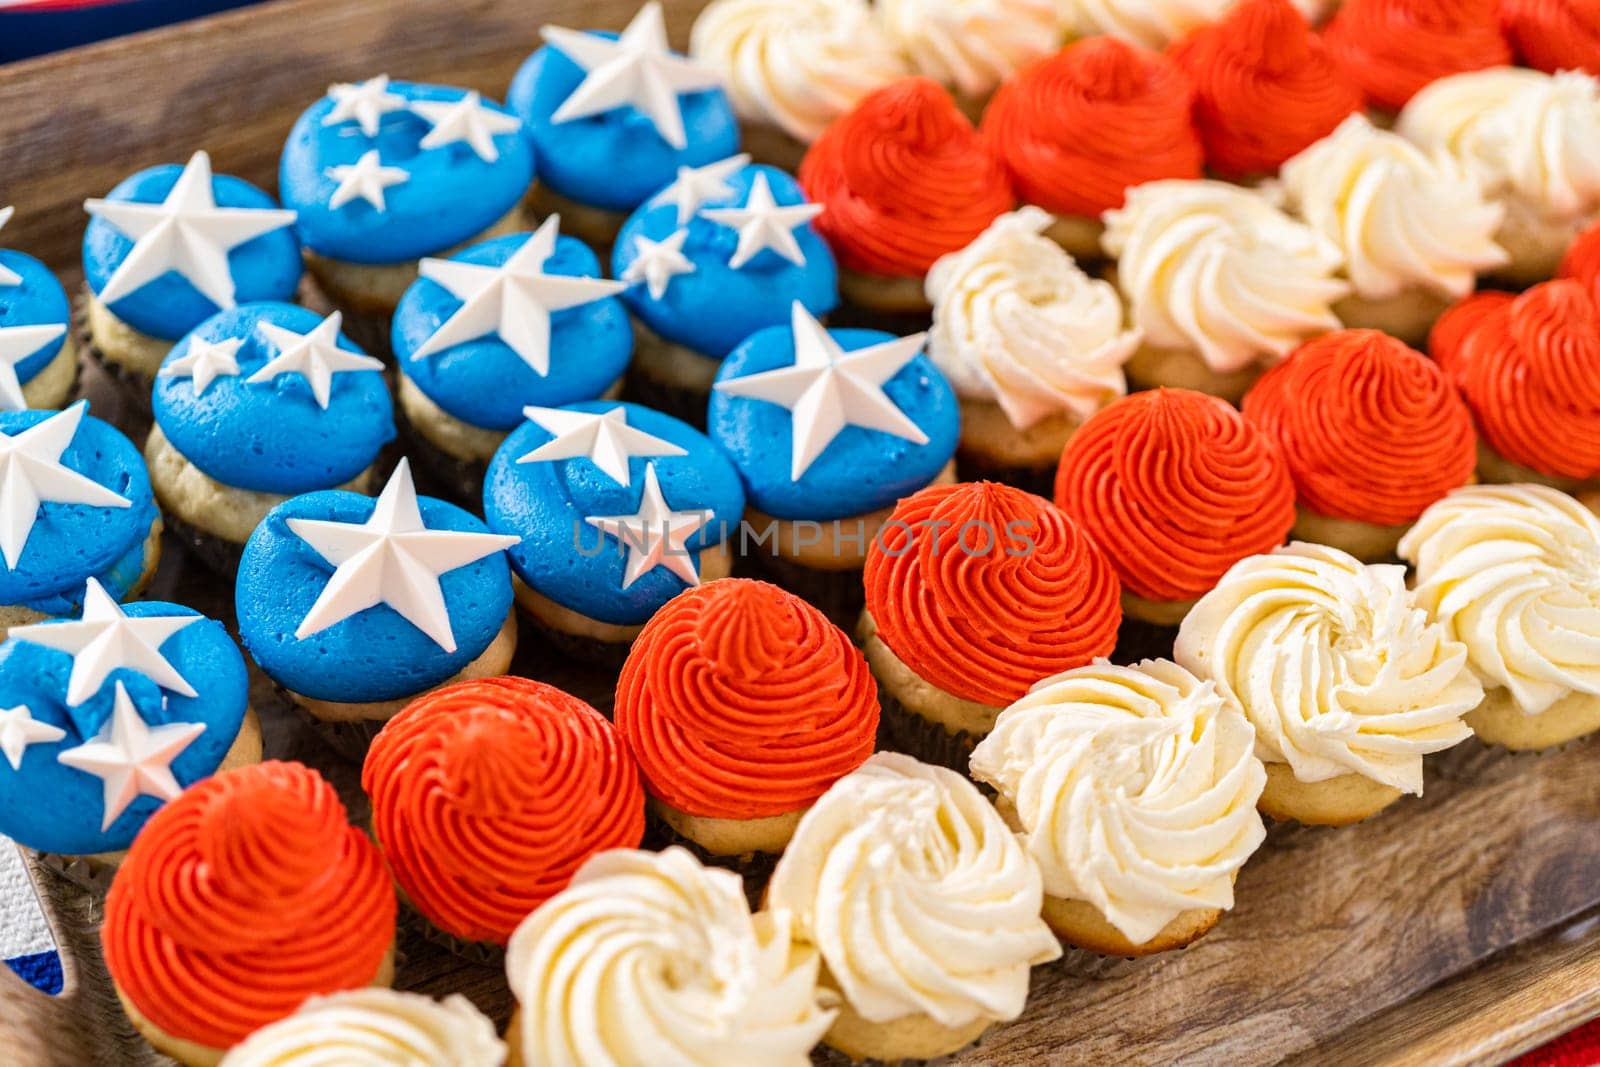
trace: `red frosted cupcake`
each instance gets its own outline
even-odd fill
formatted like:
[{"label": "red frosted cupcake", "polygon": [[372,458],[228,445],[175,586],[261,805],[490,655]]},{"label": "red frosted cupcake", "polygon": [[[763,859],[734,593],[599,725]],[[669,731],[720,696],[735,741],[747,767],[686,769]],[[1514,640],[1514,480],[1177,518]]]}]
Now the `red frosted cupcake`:
[{"label": "red frosted cupcake", "polygon": [[1043,498],[994,482],[929,487],[901,501],[869,550],[865,571],[867,604],[857,630],[882,695],[887,732],[897,747],[923,759],[964,771],[973,746],[991,731],[999,713],[1039,681],[1111,653],[1121,620],[1118,580],[1109,561],[1069,516]]},{"label": "red frosted cupcake", "polygon": [[1369,561],[1391,556],[1407,528],[1431,504],[1471,480],[1476,463],[1476,439],[1469,410],[1441,369],[1424,355],[1377,330],[1345,330],[1328,333],[1299,347],[1285,362],[1268,370],[1244,399],[1244,418],[1275,440],[1287,463],[1299,500],[1294,538],[1329,545]]},{"label": "red frosted cupcake", "polygon": [[101,934],[106,965],[130,1020],[155,1047],[185,1064],[215,1064],[224,1052],[259,1028],[293,1013],[307,997],[371,985],[388,985],[392,979],[396,904],[392,881],[377,848],[348,821],[334,788],[313,770],[299,764],[271,761],[220,774],[194,785],[152,817],[136,839],[110,890]]},{"label": "red frosted cupcake", "polygon": [[504,944],[519,922],[568,883],[578,867],[592,855],[608,849],[637,847],[644,831],[644,799],[637,768],[616,730],[590,705],[552,686],[523,678],[503,677],[457,683],[420,697],[387,723],[374,741],[364,764],[362,786],[372,800],[372,829],[408,902],[434,925],[458,941]]},{"label": "red frosted cupcake", "polygon": [[1512,55],[1496,21],[1496,0],[1346,0],[1322,32],[1331,54],[1343,64],[1373,106],[1397,113],[1416,92],[1430,83],[1450,75],[1510,64]]},{"label": "red frosted cupcake", "polygon": [[1295,520],[1295,489],[1282,454],[1267,436],[1222,399],[1183,389],[1158,389],[1129,396],[1105,408],[1076,432],[1062,456],[1055,487],[1056,502],[1106,551],[1123,584],[1123,611],[1145,622],[1176,626],[1197,598],[1209,591],[1228,568],[1243,557],[1268,551],[1284,542]]},{"label": "red frosted cupcake", "polygon": [[1551,74],[1565,70],[1578,70],[1600,76],[1600,0],[1499,0],[1498,17],[1501,30],[1522,64]]},{"label": "red frosted cupcake", "polygon": [[1169,59],[1111,36],[1087,38],[1027,67],[1000,87],[984,114],[981,132],[1001,157],[1019,198],[1053,212],[1058,220],[1048,234],[1079,259],[1100,259],[1100,214],[1123,205],[1126,188],[1152,180],[1201,176],[1204,150],[1191,118],[1191,87],[1181,70]]},{"label": "red frosted cupcake", "polygon": [[1015,204],[1004,167],[943,87],[928,77],[905,78],[870,94],[816,138],[802,162],[798,177],[808,199],[825,207],[814,223],[838,256],[842,295],[861,307],[891,312],[928,310],[922,278],[941,255],[961,249]]},{"label": "red frosted cupcake", "polygon": [[1559,278],[1569,278],[1580,282],[1591,296],[1600,301],[1600,223],[1596,223],[1585,230],[1572,242],[1560,263],[1557,274]]}]

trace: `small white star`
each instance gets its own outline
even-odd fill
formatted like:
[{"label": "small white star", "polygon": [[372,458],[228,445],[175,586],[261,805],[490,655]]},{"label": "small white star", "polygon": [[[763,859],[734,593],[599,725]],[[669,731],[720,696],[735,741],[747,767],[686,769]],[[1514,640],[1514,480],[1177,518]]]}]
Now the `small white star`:
[{"label": "small white star", "polygon": [[457,143],[467,143],[481,160],[492,163],[499,159],[499,151],[494,142],[494,136],[518,132],[521,128],[521,120],[515,116],[483,105],[480,94],[473,90],[457,101],[412,101],[409,109],[434,127],[420,142],[421,149],[433,149]]},{"label": "small white star", "polygon": [[27,748],[33,743],[52,743],[66,737],[66,731],[49,723],[34,719],[30,708],[24,704],[8,709],[0,709],[0,754],[4,755],[14,771],[20,771],[23,757]]},{"label": "small white star", "polygon": [[806,203],[785,207],[778,206],[772,194],[766,175],[758,172],[752,184],[745,206],[702,210],[701,215],[714,223],[738,230],[738,246],[728,266],[738,270],[763,250],[770,250],[796,266],[804,266],[806,261],[792,230],[807,223],[823,211],[823,205]]},{"label": "small white star", "polygon": [[695,273],[695,264],[681,252],[689,233],[688,229],[680,229],[658,243],[642,235],[634,235],[635,258],[626,268],[621,278],[624,283],[630,285],[646,282],[651,299],[660,300],[666,295],[672,277]]},{"label": "small white star", "polygon": [[280,353],[245,381],[253,384],[273,381],[282,374],[298,373],[307,381],[319,406],[325,411],[330,405],[334,374],[350,372],[382,370],[382,360],[345,350],[338,345],[343,313],[335,311],[308,333],[300,334],[276,324],[262,322],[257,326],[261,334]]},{"label": "small white star", "polygon": [[[0,286],[15,286],[22,282],[21,276],[0,264]],[[14,207],[8,206],[0,209],[0,229],[4,228],[14,214]]]},{"label": "small white star", "polygon": [[42,503],[82,504],[97,507],[130,508],[131,501],[62,464],[61,457],[71,443],[89,404],[81,401],[12,436],[0,430],[0,552],[8,569],[15,569],[34,527]]},{"label": "small white star", "polygon": [[203,395],[216,378],[236,376],[241,372],[236,355],[243,343],[243,338],[227,338],[213,343],[198,337],[191,337],[188,342],[188,349],[185,355],[161,367],[157,377],[191,378],[196,396]]},{"label": "small white star", "polygon": [[733,195],[735,189],[726,180],[749,164],[751,157],[747,154],[739,154],[700,167],[678,166],[675,181],[653,197],[652,206],[671,201],[676,207],[678,226],[686,225],[705,203]]},{"label": "small white star", "polygon": [[332,126],[348,121],[356,121],[364,136],[375,137],[379,131],[383,114],[406,109],[408,101],[402,96],[388,91],[390,80],[388,75],[382,74],[359,83],[340,83],[329,86],[328,95],[334,102],[334,106],[322,120],[322,126]]},{"label": "small white star", "polygon": [[685,448],[628,425],[626,408],[620,405],[601,414],[531,406],[523,409],[524,416],[556,437],[519,458],[518,463],[546,462],[576,458],[585,458],[623,487],[630,486],[629,460],[634,457],[686,456]]},{"label": "small white star", "polygon": [[670,53],[660,4],[653,0],[643,6],[616,40],[548,25],[540,31],[544,41],[555,47],[586,72],[585,79],[554,112],[550,121],[558,124],[631,106],[650,119],[659,135],[676,150],[686,148],[687,140],[678,95],[719,86],[718,76],[687,58]]},{"label": "small white star", "polygon": [[926,334],[897,339],[846,353],[797,300],[791,307],[796,357],[792,365],[714,384],[714,389],[729,395],[769,401],[789,409],[792,414],[792,480],[798,481],[811,464],[848,425],[879,431],[924,445],[929,438],[883,391],[883,386],[919,353]]},{"label": "small white star", "polygon": [[67,330],[65,324],[48,324],[7,327],[0,327],[0,411],[23,410],[28,406],[22,390],[22,384],[15,367],[48,344],[63,336]]},{"label": "small white star", "polygon": [[141,716],[120,680],[116,684],[112,718],[93,740],[58,754],[59,763],[103,779],[103,833],[141,795],[154,796],[166,802],[176,798],[182,790],[169,765],[207,728],[204,723],[175,723],[151,728]]},{"label": "small white star", "polygon": [[363,199],[380,213],[386,211],[385,189],[409,181],[409,172],[402,168],[381,165],[379,150],[373,149],[363,154],[355,164],[329,167],[325,172],[327,176],[339,184],[330,198],[329,208],[336,211],[357,198]]},{"label": "small white star", "polygon": [[639,509],[631,515],[589,516],[584,521],[627,546],[628,553],[622,589],[626,590],[644,575],[657,567],[663,567],[690,585],[699,585],[700,578],[685,543],[711,521],[711,511],[673,511],[664,499],[653,464],[647,464]]}]

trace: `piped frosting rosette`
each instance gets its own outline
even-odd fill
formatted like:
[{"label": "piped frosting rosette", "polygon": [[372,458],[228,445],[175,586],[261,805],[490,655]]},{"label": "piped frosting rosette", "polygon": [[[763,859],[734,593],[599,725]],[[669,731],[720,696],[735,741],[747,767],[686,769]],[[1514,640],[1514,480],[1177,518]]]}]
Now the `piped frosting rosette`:
[{"label": "piped frosting rosette", "polygon": [[1498,0],[1497,15],[1502,32],[1524,66],[1551,73],[1566,70],[1581,70],[1591,74],[1600,74],[1600,5],[1593,0]]},{"label": "piped frosting rosette", "polygon": [[258,1031],[224,1057],[221,1067],[457,1067],[500,1067],[507,1053],[491,1022],[459,993],[438,1002],[421,995],[376,988],[350,991],[310,999],[291,1016]]},{"label": "piped frosting rosette", "polygon": [[876,0],[874,10],[889,37],[901,47],[917,72],[945,84],[969,99],[980,99],[1026,63],[1051,53],[1060,45],[1062,28],[1054,0]]},{"label": "piped frosting rosette", "polygon": [[1396,112],[1422,88],[1440,79],[1463,72],[1506,65],[1512,58],[1495,20],[1496,0],[1345,0],[1322,32],[1331,52],[1353,76],[1372,105]]}]

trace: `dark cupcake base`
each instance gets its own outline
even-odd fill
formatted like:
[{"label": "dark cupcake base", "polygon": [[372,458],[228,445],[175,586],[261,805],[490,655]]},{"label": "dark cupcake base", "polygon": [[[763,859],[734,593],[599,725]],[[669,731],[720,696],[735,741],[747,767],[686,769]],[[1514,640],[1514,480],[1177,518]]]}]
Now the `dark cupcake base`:
[{"label": "dark cupcake base", "polygon": [[402,406],[397,402],[395,406],[397,428],[406,454],[411,460],[418,488],[423,494],[448,500],[478,514],[482,514],[484,481],[486,474],[487,462],[458,459],[442,451],[425,438],[405,416]]},{"label": "dark cupcake base", "polygon": [[601,641],[568,633],[549,626],[523,609],[520,614],[541,641],[563,656],[588,665],[614,671],[620,671],[632,647],[632,643],[617,643]]},{"label": "dark cupcake base", "polygon": [[[88,297],[86,289],[73,301],[71,326],[81,359],[87,359],[111,385],[116,393],[117,411],[96,410],[95,414],[110,421],[132,439],[141,448],[153,422],[152,401],[153,380],[137,372],[109,360],[94,341],[88,320]],[[87,386],[80,373],[78,395],[83,395]]]},{"label": "dark cupcake base", "polygon": [[500,969],[505,966],[505,947],[492,942],[476,942],[463,940],[447,933],[435,925],[407,902],[400,910],[400,926],[402,935],[410,935],[446,950],[456,957],[470,963]]},{"label": "dark cupcake base", "polygon": [[925,762],[948,768],[964,775],[968,774],[970,757],[981,737],[968,732],[950,733],[944,726],[926,719],[908,710],[893,696],[880,688],[879,748],[907,753]]},{"label": "dark cupcake base", "polygon": [[1042,497],[1048,500],[1053,500],[1056,469],[1054,465],[1045,468],[1009,466],[993,462],[985,457],[963,451],[958,454],[956,462],[960,480],[965,482],[978,481],[992,481],[1012,486]]},{"label": "dark cupcake base", "polygon": [[335,721],[321,720],[297,702],[287,689],[273,682],[273,691],[281,707],[300,718],[330,750],[344,759],[357,765],[363,764],[372,741],[385,725],[387,720]]},{"label": "dark cupcake base", "polygon": [[803,598],[818,608],[836,625],[852,635],[865,603],[865,594],[861,569],[826,571],[804,566],[791,557],[773,553],[769,546],[751,545],[748,552],[736,560],[734,574],[743,577],[758,578],[779,586]]},{"label": "dark cupcake base", "polygon": [[44,852],[34,852],[40,866],[74,885],[96,896],[102,896],[109,890],[118,868],[105,864],[91,864],[86,857]]},{"label": "dark cupcake base", "polygon": [[231,580],[236,577],[245,545],[233,542],[202,530],[168,513],[163,513],[163,527],[180,542],[187,553],[217,575]]},{"label": "dark cupcake base", "polygon": [[664,383],[634,368],[625,377],[622,399],[674,416],[703,432],[707,429],[707,394],[684,389]]}]

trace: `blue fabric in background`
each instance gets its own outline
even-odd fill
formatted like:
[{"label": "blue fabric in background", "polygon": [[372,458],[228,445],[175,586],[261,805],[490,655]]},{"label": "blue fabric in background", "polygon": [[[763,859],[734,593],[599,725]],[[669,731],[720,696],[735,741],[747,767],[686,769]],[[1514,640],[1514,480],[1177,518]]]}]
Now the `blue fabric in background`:
[{"label": "blue fabric in background", "polygon": [[261,0],[122,0],[114,3],[100,3],[79,7],[54,7],[39,9],[0,8],[0,63],[73,47],[99,40],[136,32],[217,12],[249,5]]}]

